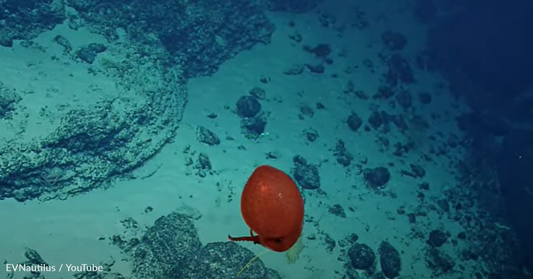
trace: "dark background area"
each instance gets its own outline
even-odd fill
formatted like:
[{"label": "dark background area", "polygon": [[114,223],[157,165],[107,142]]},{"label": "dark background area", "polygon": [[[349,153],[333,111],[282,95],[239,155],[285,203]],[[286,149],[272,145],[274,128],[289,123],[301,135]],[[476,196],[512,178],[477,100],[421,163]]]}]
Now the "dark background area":
[{"label": "dark background area", "polygon": [[[442,74],[448,81],[454,95],[465,99],[474,112],[461,120],[468,122],[464,130],[472,141],[472,156],[480,156],[479,161],[489,162],[497,173],[500,194],[505,200],[505,214],[520,240],[522,245],[523,263],[533,270],[533,173],[533,92],[531,88],[533,80],[533,0],[491,1],[468,1],[442,0],[431,2],[420,0],[415,6],[415,12],[419,19],[431,25],[428,36],[427,47],[427,67]],[[452,12],[446,16],[436,16],[446,10]]]}]

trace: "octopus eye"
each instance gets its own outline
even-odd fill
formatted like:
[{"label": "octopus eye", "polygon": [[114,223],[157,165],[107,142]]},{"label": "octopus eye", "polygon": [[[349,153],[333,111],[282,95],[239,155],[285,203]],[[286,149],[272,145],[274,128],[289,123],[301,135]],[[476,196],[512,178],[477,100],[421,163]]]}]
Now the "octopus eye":
[{"label": "octopus eye", "polygon": [[274,242],[278,244],[282,243],[282,240],[279,238],[277,238],[273,241],[276,241]]}]

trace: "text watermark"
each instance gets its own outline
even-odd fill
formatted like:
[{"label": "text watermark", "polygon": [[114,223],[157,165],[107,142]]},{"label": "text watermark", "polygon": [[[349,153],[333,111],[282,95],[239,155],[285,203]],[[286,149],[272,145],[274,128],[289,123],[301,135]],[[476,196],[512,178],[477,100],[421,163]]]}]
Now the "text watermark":
[{"label": "text watermark", "polygon": [[59,266],[40,264],[6,264],[6,271],[9,272],[59,272],[63,271],[74,272],[101,272],[105,269],[100,265],[88,264],[81,264],[77,265],[71,264],[62,264]]}]

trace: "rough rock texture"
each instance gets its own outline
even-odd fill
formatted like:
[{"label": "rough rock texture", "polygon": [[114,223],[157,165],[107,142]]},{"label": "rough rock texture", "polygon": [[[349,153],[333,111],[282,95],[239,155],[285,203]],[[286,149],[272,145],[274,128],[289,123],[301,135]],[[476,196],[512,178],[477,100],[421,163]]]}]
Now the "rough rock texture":
[{"label": "rough rock texture", "polygon": [[376,168],[367,168],[363,170],[363,173],[365,180],[369,185],[370,186],[374,188],[381,188],[383,187],[389,182],[390,178],[390,173],[387,168],[383,167],[378,167]]},{"label": "rough rock texture", "polygon": [[17,0],[5,0],[0,2],[0,46],[11,47],[14,39],[21,40],[32,39],[42,32],[53,28],[65,19],[65,4],[63,0],[27,0],[23,1]]},{"label": "rough rock texture", "polygon": [[201,243],[191,220],[182,214],[174,213],[156,220],[155,224],[146,231],[141,240],[140,244],[131,251],[133,259],[133,273],[139,278],[164,278],[173,274],[178,275],[174,278],[180,278],[183,269],[189,266],[188,262],[195,257],[194,254],[201,249]]},{"label": "rough rock texture", "polygon": [[[153,62],[153,56],[117,62],[115,70],[118,94],[114,99],[98,101],[95,105],[73,108],[64,114],[57,129],[51,133],[27,142],[14,141],[0,147],[0,199],[14,198],[20,201],[36,198],[44,200],[55,198],[66,198],[70,195],[86,191],[98,187],[105,186],[107,182],[132,170],[159,151],[161,147],[175,136],[187,99],[185,87],[177,72]],[[145,102],[132,101],[133,96]],[[152,79],[145,78],[147,72],[151,74]],[[117,92],[109,92],[114,96]]]},{"label": "rough rock texture", "polygon": [[263,0],[270,9],[274,11],[283,11],[296,13],[300,13],[309,12],[319,5],[324,0]]},{"label": "rough rock texture", "polygon": [[[13,140],[0,147],[0,198],[14,198],[20,201],[35,198],[43,199],[60,198],[106,185],[111,179],[127,174],[161,149],[165,143],[174,138],[187,99],[184,84],[188,77],[213,74],[221,63],[258,43],[268,43],[275,26],[264,16],[264,9],[254,1],[236,0],[230,2],[218,0],[194,1],[186,0],[142,1],[72,0],[67,3],[62,0],[32,0],[26,1],[0,0],[0,45],[10,47],[14,39],[26,40],[22,45],[31,47],[33,38],[65,20],[69,27],[74,30],[84,26],[93,32],[101,34],[108,40],[108,45],[90,44],[74,52],[67,38],[57,35],[54,41],[65,49],[65,54],[77,62],[91,65],[90,71],[114,76],[118,92],[109,92],[108,96],[117,96],[78,107],[68,107],[66,112],[62,112],[61,125],[51,133],[26,141]],[[16,88],[2,88],[0,99],[0,118],[8,119],[16,110],[18,100]],[[126,55],[120,50],[113,53],[113,49],[122,44],[131,51]],[[124,29],[126,34],[119,39],[118,29]]]},{"label": "rough rock texture", "polygon": [[[136,246],[130,247],[125,251],[132,259],[134,275],[138,278],[169,279],[179,278],[198,279],[234,279],[237,274],[254,256],[252,252],[233,242],[220,242],[210,243],[202,247],[193,222],[183,214],[172,213],[158,219],[153,226],[147,230],[140,240]],[[242,274],[239,278],[248,279],[277,279],[281,278],[276,271],[266,268],[260,259],[256,259]]]},{"label": "rough rock texture", "polygon": [[425,255],[425,259],[426,263],[433,272],[436,278],[443,274],[452,271],[455,266],[455,263],[452,257],[446,254],[446,253],[435,248],[431,248],[426,251]]},{"label": "rough rock texture", "polygon": [[320,188],[320,179],[319,170],[318,166],[308,163],[306,159],[298,155],[293,158],[294,167],[292,169],[292,174],[299,186],[305,189],[311,190],[315,190]]},{"label": "rough rock texture", "polygon": [[254,1],[244,0],[223,1],[219,0],[194,1],[190,0],[168,0],[147,2],[140,0],[129,1],[87,0],[73,0],[68,3],[79,13],[79,17],[89,24],[92,29],[102,34],[112,41],[118,39],[117,28],[125,29],[129,38],[138,43],[149,45],[163,45],[170,55],[168,63],[180,66],[185,77],[191,77],[213,74],[221,63],[234,56],[240,51],[251,48],[257,43],[269,43],[274,26],[266,17],[261,9]]},{"label": "rough rock texture", "polygon": [[14,111],[15,109],[15,105],[19,102],[21,98],[17,93],[16,91],[6,87],[0,81],[0,119],[5,118],[9,118]]},{"label": "rough rock texture", "polygon": [[430,246],[435,247],[437,248],[442,246],[447,240],[448,237],[447,237],[446,233],[441,230],[439,230],[438,229],[430,232],[427,242]]},{"label": "rough rock texture", "polygon": [[354,243],[348,251],[348,255],[350,259],[351,264],[353,268],[361,270],[369,270],[374,268],[376,256],[374,251],[366,244]]},{"label": "rough rock texture", "polygon": [[389,243],[383,240],[378,249],[380,256],[380,263],[381,269],[386,278],[393,278],[399,276],[401,269],[401,262],[400,253]]}]

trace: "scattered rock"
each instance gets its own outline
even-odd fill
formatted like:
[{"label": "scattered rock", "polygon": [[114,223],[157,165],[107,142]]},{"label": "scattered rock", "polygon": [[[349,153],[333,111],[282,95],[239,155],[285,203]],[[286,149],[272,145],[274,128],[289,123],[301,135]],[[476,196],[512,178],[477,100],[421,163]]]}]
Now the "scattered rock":
[{"label": "scattered rock", "polygon": [[318,45],[314,47],[306,46],[303,47],[304,50],[314,55],[315,57],[320,58],[326,58],[331,52],[331,48],[329,44],[318,44]]},{"label": "scattered rock", "polygon": [[370,168],[364,169],[363,174],[365,179],[371,187],[376,188],[381,188],[385,186],[388,182],[390,179],[390,173],[387,168],[383,167],[379,167],[375,168]]},{"label": "scattered rock", "polygon": [[403,50],[407,43],[407,41],[406,37],[403,34],[390,31],[386,31],[382,33],[381,38],[383,42],[388,49],[392,51],[398,51]]},{"label": "scattered rock", "polygon": [[15,107],[17,103],[22,99],[14,89],[10,89],[6,87],[0,81],[0,119],[4,118],[8,118],[12,116],[12,114],[15,110]]},{"label": "scattered rock", "polygon": [[425,182],[419,184],[419,188],[423,190],[429,190],[430,186],[429,183]]},{"label": "scattered rock", "polygon": [[252,96],[243,96],[238,99],[236,106],[237,106],[237,113],[240,117],[245,118],[252,118],[256,116],[261,110],[261,105],[258,100],[258,99]]},{"label": "scattered rock", "polygon": [[197,164],[193,167],[198,171],[197,174],[198,176],[202,177],[202,178],[206,176],[208,172],[210,172],[212,169],[212,165],[209,158],[207,154],[204,153],[200,153],[198,156]]},{"label": "scattered rock", "polygon": [[268,151],[270,152],[266,152],[266,159],[278,159],[282,157],[281,153],[278,151]]},{"label": "scattered rock", "polygon": [[464,249],[460,252],[460,258],[464,261],[472,260],[473,261],[477,261],[480,256],[481,252],[479,249],[473,247],[469,247]]},{"label": "scattered rock", "polygon": [[425,173],[425,169],[420,165],[416,164],[410,164],[410,170],[402,170],[399,172],[403,175],[409,176],[415,178],[421,178],[425,177],[426,171]]},{"label": "scattered rock", "polygon": [[327,252],[331,252],[335,249],[336,245],[336,241],[328,234],[326,234],[324,238],[324,243]]},{"label": "scattered rock", "polygon": [[302,74],[305,68],[305,65],[301,64],[294,64],[282,72],[286,75],[297,75]]},{"label": "scattered rock", "polygon": [[372,97],[375,99],[388,99],[392,97],[395,93],[394,89],[390,86],[385,85],[381,85],[378,89],[378,93],[377,93]]},{"label": "scattered rock", "polygon": [[[208,278],[219,279],[235,278],[238,273],[255,255],[249,250],[234,242],[216,242],[207,244],[198,254],[189,256],[194,257],[198,255],[196,261],[190,261],[188,265],[181,271],[182,277],[169,277],[173,278],[204,279]],[[242,274],[239,278],[260,279],[281,279],[281,276],[275,271],[266,267],[262,262],[255,260]]]},{"label": "scattered rock", "polygon": [[410,213],[406,216],[408,216],[408,220],[410,224],[415,224],[416,222],[416,215],[414,213]]},{"label": "scattered rock", "polygon": [[370,116],[368,120],[368,122],[374,129],[378,129],[379,128],[384,124],[385,120],[382,113],[378,112],[379,111],[374,111]]},{"label": "scattered rock", "polygon": [[349,117],[348,116],[347,123],[349,127],[352,131],[356,131],[361,127],[363,122],[361,118],[355,113],[352,113]]},{"label": "scattered rock", "polygon": [[302,157],[298,155],[293,158],[294,166],[292,170],[293,175],[295,179],[300,186],[305,189],[314,190],[320,188],[320,178],[319,173],[318,166],[306,163],[308,162]]},{"label": "scattered rock", "polygon": [[353,82],[354,81],[348,80],[345,86],[344,85],[343,93],[345,94],[354,93],[355,91],[355,86]]},{"label": "scattered rock", "polygon": [[242,131],[247,138],[252,139],[257,139],[263,135],[265,131],[267,123],[266,117],[264,114],[260,114],[255,117],[251,118],[243,118],[241,121],[241,127]]},{"label": "scattered rock", "polygon": [[367,100],[369,97],[367,93],[362,90],[356,90],[354,93],[354,95],[358,98],[362,100]]},{"label": "scattered rock", "polygon": [[305,65],[310,72],[318,74],[321,74],[325,72],[325,68],[323,64],[314,64],[316,65],[310,64],[305,64]]},{"label": "scattered rock", "polygon": [[437,200],[437,204],[442,211],[446,213],[450,213],[450,204],[446,198],[444,198]]},{"label": "scattered rock", "polygon": [[210,146],[219,145],[220,143],[220,138],[213,132],[206,128],[202,126],[198,126],[196,134],[198,142],[204,143]]},{"label": "scattered rock", "polygon": [[138,221],[137,221],[131,217],[127,217],[120,221],[121,225],[126,229],[131,230],[136,230],[139,228],[139,224]]},{"label": "scattered rock", "polygon": [[58,35],[54,37],[53,41],[59,45],[63,47],[65,53],[70,53],[72,50],[72,45],[70,41],[65,37],[61,35]]},{"label": "scattered rock", "polygon": [[297,43],[300,43],[303,39],[303,38],[302,34],[297,31],[296,31],[290,35],[289,36],[290,39]]},{"label": "scattered rock", "polygon": [[[193,223],[189,217],[183,214],[173,213],[158,219],[153,226],[148,228],[142,237],[142,241],[129,241],[135,244],[128,250],[122,249],[130,257],[133,267],[133,275],[139,278],[178,278],[201,279],[209,278],[216,279],[234,278],[240,269],[255,256],[251,251],[233,242],[216,242],[202,246]],[[281,278],[275,271],[267,269],[259,258],[243,272],[243,278],[266,279],[277,279]]]},{"label": "scattered rock", "polygon": [[133,259],[133,274],[140,278],[164,278],[173,274],[175,278],[179,278],[184,266],[187,266],[191,256],[201,250],[202,246],[193,224],[191,220],[184,214],[173,213],[156,220],[154,226],[148,228],[142,238],[138,245],[131,250],[130,254]]},{"label": "scattered rock", "polygon": [[408,129],[408,127],[407,123],[405,119],[402,115],[389,115],[389,119],[398,129],[399,130],[403,132],[404,131]]},{"label": "scattered rock", "polygon": [[414,75],[410,64],[404,57],[399,54],[395,54],[387,60],[387,65],[389,69],[386,75],[387,82],[391,85],[395,85],[401,82],[408,84],[410,83],[414,83],[415,81]]},{"label": "scattered rock", "polygon": [[384,240],[380,245],[378,250],[380,255],[380,263],[381,269],[384,275],[388,278],[393,278],[399,276],[399,272],[401,271],[401,260],[399,252],[389,243]]},{"label": "scattered rock", "polygon": [[430,232],[429,237],[427,241],[428,244],[433,247],[440,247],[447,241],[447,237],[446,233],[441,230],[439,230],[437,229]]},{"label": "scattered rock", "polygon": [[424,168],[420,165],[416,164],[410,164],[410,167],[412,171],[416,176],[417,177],[421,178],[425,177],[426,172]]},{"label": "scattered rock", "polygon": [[303,130],[303,133],[306,139],[311,142],[314,142],[319,136],[317,131],[311,128]]},{"label": "scattered rock", "polygon": [[314,111],[310,106],[306,104],[302,104],[301,106],[300,104],[300,113],[308,117],[312,117],[314,115]]},{"label": "scattered rock", "polygon": [[451,271],[455,267],[455,263],[451,257],[443,252],[435,248],[431,248],[426,251],[425,259],[428,266],[438,275]]},{"label": "scattered rock", "polygon": [[266,92],[263,88],[257,87],[253,87],[249,92],[250,96],[251,95],[259,100],[264,100],[266,96]]},{"label": "scattered rock", "polygon": [[43,259],[37,251],[33,249],[27,248],[24,254],[27,259],[29,264],[40,265],[48,265]]},{"label": "scattered rock", "polygon": [[402,108],[406,109],[412,106],[412,96],[410,92],[406,90],[401,90],[395,97],[396,101]]},{"label": "scattered rock", "polygon": [[272,80],[270,79],[272,78],[268,77],[262,76],[264,77],[260,77],[259,80],[261,83],[266,84],[270,82]]},{"label": "scattered rock", "polygon": [[349,166],[350,165],[353,158],[352,154],[346,149],[345,144],[340,138],[337,142],[334,152],[334,154],[336,158],[338,163],[345,167]]},{"label": "scattered rock", "polygon": [[96,58],[99,53],[104,53],[107,49],[107,47],[101,44],[96,43],[92,43],[82,47],[76,52],[75,57],[89,64],[92,64]]},{"label": "scattered rock", "polygon": [[369,271],[375,269],[375,262],[376,256],[374,251],[366,244],[354,243],[348,251],[348,256],[350,259],[352,267],[359,270],[365,270]]},{"label": "scattered rock", "polygon": [[337,216],[341,218],[346,218],[346,215],[343,207],[339,204],[334,204],[336,205],[331,206],[328,211],[331,214]]},{"label": "scattered rock", "polygon": [[203,171],[208,171],[212,170],[212,165],[209,158],[207,154],[203,153],[200,153],[198,156],[198,169],[205,170]]}]

